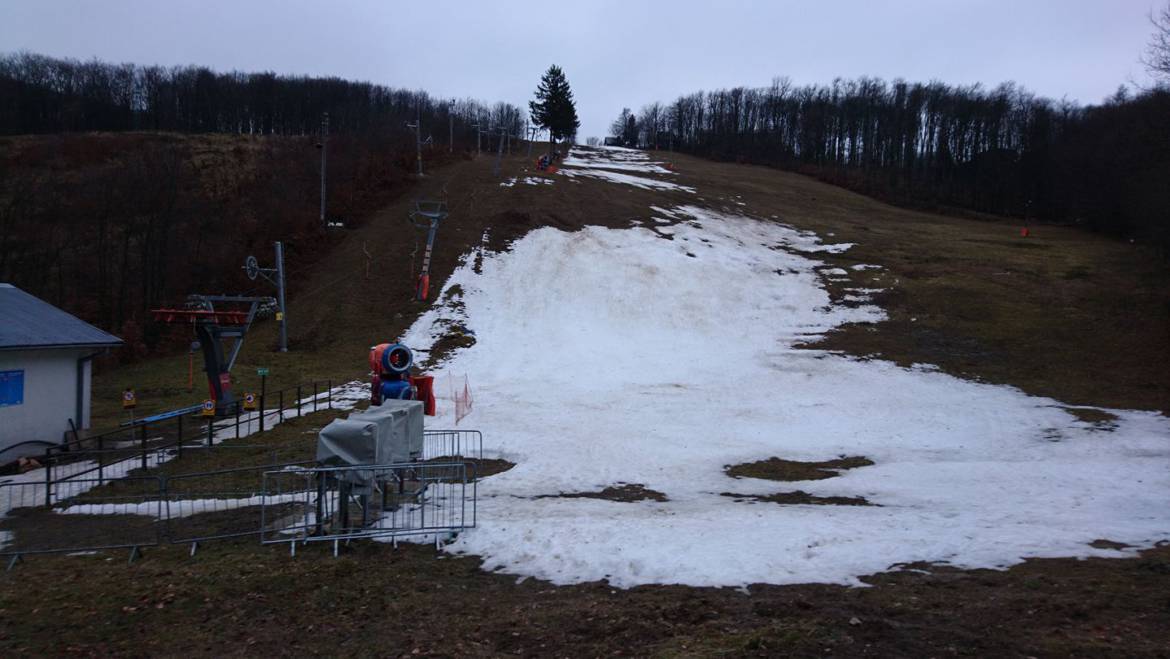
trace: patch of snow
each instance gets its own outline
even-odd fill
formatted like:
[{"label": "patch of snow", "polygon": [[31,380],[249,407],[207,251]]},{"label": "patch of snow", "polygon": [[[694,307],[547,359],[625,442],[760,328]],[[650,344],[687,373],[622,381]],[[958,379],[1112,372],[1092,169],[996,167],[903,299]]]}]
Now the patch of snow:
[{"label": "patch of snow", "polygon": [[602,160],[568,157],[563,160],[563,165],[567,167],[604,169],[624,171],[633,171],[647,173],[673,175],[677,173],[661,166],[661,163],[649,162],[619,162],[611,160]]},{"label": "patch of snow", "polygon": [[[246,497],[155,500],[130,503],[112,503],[78,504],[54,510],[57,514],[86,515],[137,515],[165,519],[182,518],[209,512],[220,512],[244,507],[259,506],[266,501],[262,493]],[[293,503],[307,499],[303,493],[269,495],[266,500],[268,504]]]},{"label": "patch of snow", "polygon": [[[823,245],[814,233],[694,207],[675,210],[695,219],[674,226],[676,240],[709,241],[701,259],[689,258],[650,230],[591,227],[572,233],[541,227],[513,243],[510,252],[485,254],[480,275],[465,261],[445,284],[462,286],[466,322],[476,331],[476,345],[455,351],[438,375],[469,373],[476,390],[476,407],[463,425],[482,429],[491,453],[507,456],[518,465],[479,484],[479,527],[463,533],[446,550],[483,556],[484,568],[563,584],[605,579],[618,588],[659,582],[706,586],[814,582],[859,584],[858,577],[913,561],[946,562],[959,567],[1004,567],[1028,557],[1118,555],[1085,544],[1100,536],[1144,548],[1170,537],[1170,420],[1158,413],[1114,410],[1118,425],[1105,441],[1050,399],[1028,396],[1013,388],[971,382],[935,372],[794,347],[847,322],[875,322],[885,316],[878,307],[832,305],[810,253],[847,250],[849,245]],[[794,483],[729,478],[723,466],[773,457],[822,461],[843,455],[865,455],[876,463],[824,480]],[[797,489],[819,496],[863,496],[877,506],[829,506],[736,502],[720,492],[760,495]],[[582,498],[533,498],[539,495],[596,490],[620,483],[638,483],[665,494],[669,500],[626,503]],[[407,331],[404,342],[422,348],[440,333],[430,311]],[[453,425],[453,411],[444,405],[431,425]],[[1051,428],[1060,429],[1061,442],[1045,439]]]},{"label": "patch of snow", "polygon": [[648,190],[676,190],[694,193],[696,188],[665,181],[616,172],[598,169],[576,169],[562,168],[557,172],[570,177],[583,176],[601,179],[611,182],[624,184]]}]

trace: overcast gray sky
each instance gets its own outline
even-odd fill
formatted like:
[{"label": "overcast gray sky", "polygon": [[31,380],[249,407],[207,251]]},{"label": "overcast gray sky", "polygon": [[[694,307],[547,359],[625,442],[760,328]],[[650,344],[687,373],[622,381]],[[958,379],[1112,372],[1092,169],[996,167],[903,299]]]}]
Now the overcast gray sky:
[{"label": "overcast gray sky", "polygon": [[875,76],[991,86],[1011,79],[1042,95],[1093,103],[1112,93],[1120,84],[1147,80],[1137,60],[1151,31],[1146,14],[1166,0],[726,0],[722,2],[610,0],[566,2],[375,1],[121,0],[0,0],[0,51],[28,50],[48,55],[154,64],[201,64],[217,69],[337,76],[490,101],[503,100],[526,105],[542,71],[552,62],[564,67],[578,102],[582,137],[603,134],[619,110],[703,89],[741,85],[762,86],[782,74],[797,83],[830,82],[835,77]]}]

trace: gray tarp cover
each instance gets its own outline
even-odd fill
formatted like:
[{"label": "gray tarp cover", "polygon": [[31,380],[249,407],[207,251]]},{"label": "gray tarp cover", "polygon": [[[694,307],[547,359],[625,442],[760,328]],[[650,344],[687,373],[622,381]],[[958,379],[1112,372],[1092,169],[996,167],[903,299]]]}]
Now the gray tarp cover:
[{"label": "gray tarp cover", "polygon": [[[318,439],[316,458],[320,465],[337,467],[361,465],[383,465],[415,461],[421,459],[423,448],[423,402],[417,401],[387,400],[379,406],[372,406],[366,411],[353,413],[346,419],[336,419],[320,431]],[[365,481],[368,477],[358,476],[357,481]]]}]

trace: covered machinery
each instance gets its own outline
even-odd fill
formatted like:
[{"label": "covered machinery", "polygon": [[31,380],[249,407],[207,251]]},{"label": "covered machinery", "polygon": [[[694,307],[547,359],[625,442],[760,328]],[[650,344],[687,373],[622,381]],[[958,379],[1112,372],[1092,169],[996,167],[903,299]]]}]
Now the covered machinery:
[{"label": "covered machinery", "polygon": [[345,419],[335,419],[319,432],[316,459],[321,466],[336,467],[400,464],[421,460],[423,452],[423,402],[408,400],[386,400],[382,404],[351,414]]}]

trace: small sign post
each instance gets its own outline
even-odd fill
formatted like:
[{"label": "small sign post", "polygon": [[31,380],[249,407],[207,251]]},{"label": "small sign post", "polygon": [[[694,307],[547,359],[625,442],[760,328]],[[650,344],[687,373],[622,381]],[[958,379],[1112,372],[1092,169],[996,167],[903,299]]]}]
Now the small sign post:
[{"label": "small sign post", "polygon": [[122,408],[129,411],[130,417],[130,421],[133,425],[135,419],[136,395],[135,391],[131,388],[127,387],[122,393],[121,401],[122,403]]},{"label": "small sign post", "polygon": [[261,379],[260,405],[259,414],[260,418],[259,423],[259,431],[264,433],[265,427],[265,419],[264,417],[266,389],[266,381],[269,371],[268,367],[257,367],[257,374]]},{"label": "small sign post", "polygon": [[215,411],[215,401],[211,399],[207,399],[202,403],[200,412],[201,416],[207,419],[207,436],[206,443],[208,447],[212,446],[214,441],[213,434]]}]

